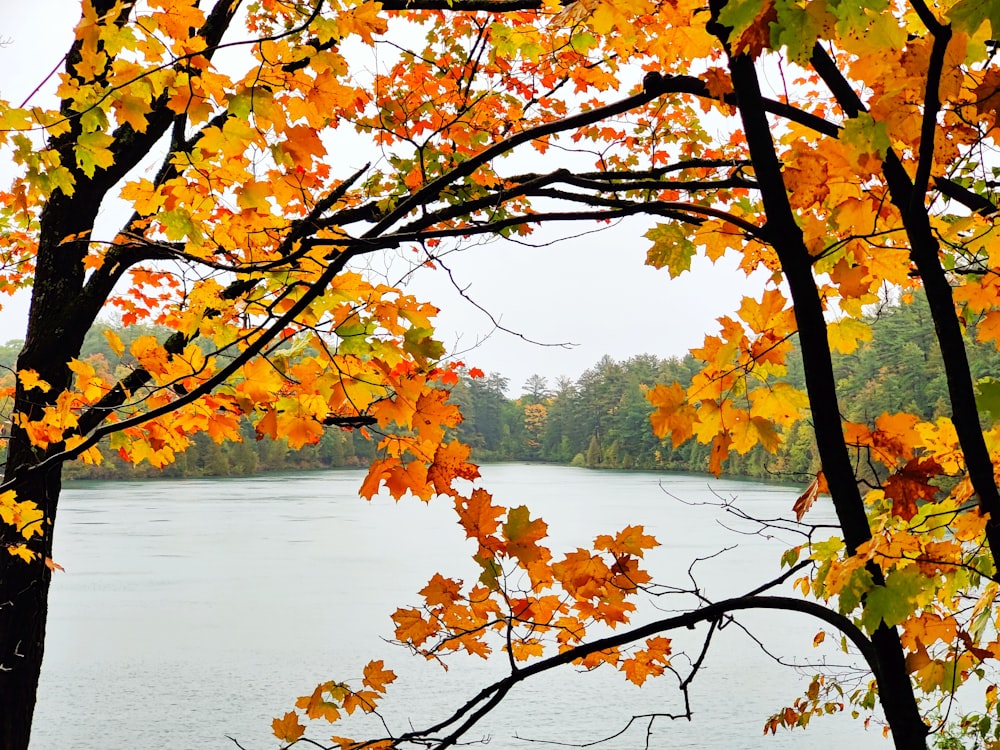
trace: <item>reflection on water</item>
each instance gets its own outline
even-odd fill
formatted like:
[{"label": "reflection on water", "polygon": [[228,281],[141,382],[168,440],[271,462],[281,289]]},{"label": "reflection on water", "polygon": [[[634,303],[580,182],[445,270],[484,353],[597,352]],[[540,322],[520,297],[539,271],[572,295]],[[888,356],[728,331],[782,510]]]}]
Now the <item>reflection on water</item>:
[{"label": "reflection on water", "polygon": [[[360,471],[334,471],[240,479],[75,484],[64,492],[54,555],[66,570],[53,583],[47,645],[32,750],[236,748],[227,734],[249,750],[278,747],[269,723],[322,680],[356,678],[369,658],[381,658],[402,677],[390,692],[385,717],[396,731],[436,722],[504,668],[501,660],[456,659],[447,673],[381,640],[391,634],[390,614],[397,606],[416,603],[418,591],[436,570],[454,577],[477,577],[471,547],[447,502],[359,500]],[[737,496],[742,509],[761,518],[789,514],[795,489],[687,475],[605,472],[563,467],[500,465],[483,468],[484,484],[506,505],[526,504],[549,523],[551,547],[557,556],[631,523],[642,523],[664,545],[647,558],[657,581],[688,585],[687,568],[693,558],[736,547],[694,568],[700,586],[715,600],[738,594],[775,575],[782,542],[730,531],[726,526],[748,529],[710,505],[687,505]],[[732,625],[719,634],[691,692],[694,722],[657,720],[648,741],[653,748],[799,748],[851,743],[855,750],[890,747],[880,735],[842,717],[815,720],[808,732],[761,737],[765,717],[802,693],[805,678],[777,665]],[[684,708],[675,681],[655,680],[638,690],[614,672],[578,673],[564,669],[518,687],[500,709],[469,736],[503,749],[533,747],[519,738],[582,743],[617,733],[633,714],[678,713]],[[743,614],[739,617],[777,654],[819,659],[811,645],[817,626],[800,615]],[[647,740],[644,722],[604,746],[610,750],[642,747]],[[704,629],[670,635],[696,651]],[[665,616],[650,607],[639,620]]]}]

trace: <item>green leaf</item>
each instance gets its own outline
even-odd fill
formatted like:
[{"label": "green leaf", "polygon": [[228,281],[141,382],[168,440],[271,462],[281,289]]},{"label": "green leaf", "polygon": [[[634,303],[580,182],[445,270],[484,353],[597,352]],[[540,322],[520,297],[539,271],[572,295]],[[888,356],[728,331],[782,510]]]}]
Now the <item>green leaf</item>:
[{"label": "green leaf", "polygon": [[696,251],[696,246],[687,236],[683,229],[676,223],[659,224],[645,233],[644,237],[653,241],[653,246],[648,250],[646,264],[658,269],[666,267],[671,278],[675,278],[685,271],[690,270],[691,260]]},{"label": "green leaf", "polygon": [[842,129],[839,137],[841,141],[851,146],[858,156],[865,154],[877,153],[880,158],[884,158],[891,145],[887,124],[877,121],[868,113],[861,113],[856,116],[847,120]]},{"label": "green leaf", "polygon": [[445,350],[443,344],[433,338],[434,329],[426,328],[411,327],[404,333],[404,350],[420,360],[437,360],[444,356]]},{"label": "green leaf", "polygon": [[761,12],[763,7],[763,0],[729,0],[721,10],[718,17],[719,23],[732,29],[730,39],[736,39],[751,25]]},{"label": "green leaf", "polygon": [[991,28],[991,36],[995,39],[1000,37],[1000,0],[959,0],[948,13],[949,20],[956,30],[963,31],[971,35],[976,33],[984,22],[989,21]]},{"label": "green leaf", "polygon": [[991,421],[994,422],[1000,421],[1000,379],[986,377],[978,380],[975,387],[976,393],[976,403],[979,412],[989,414]]},{"label": "green leaf", "polygon": [[497,592],[500,588],[499,577],[502,573],[502,569],[492,556],[484,556],[480,554],[473,555],[474,561],[481,567],[483,571],[478,580],[489,589]]},{"label": "green leaf", "polygon": [[793,547],[784,552],[781,557],[781,567],[793,567],[798,562],[801,551],[801,547]]},{"label": "green leaf", "polygon": [[528,508],[524,505],[508,510],[507,520],[503,526],[504,536],[510,541],[516,541],[530,531],[533,522],[530,519],[530,513]]},{"label": "green leaf", "polygon": [[838,593],[838,608],[841,614],[847,614],[854,610],[860,603],[865,595],[872,591],[874,583],[871,573],[865,567],[860,567],[852,572]]},{"label": "green leaf", "polygon": [[573,34],[570,40],[570,44],[574,51],[580,54],[585,54],[593,47],[597,45],[597,40],[592,34],[583,32]]},{"label": "green leaf", "polygon": [[227,107],[228,111],[238,118],[244,120],[248,120],[251,113],[254,101],[254,92],[251,90],[245,90],[229,97]]},{"label": "green leaf", "polygon": [[156,217],[159,222],[163,225],[167,239],[171,241],[180,241],[190,237],[196,233],[196,228],[188,211],[184,209],[175,209],[175,210],[160,212]]},{"label": "green leaf", "polygon": [[809,59],[813,49],[823,30],[823,14],[827,11],[822,3],[810,3],[804,8],[794,0],[780,0],[776,3],[777,19],[771,26],[771,42],[775,50],[785,46],[788,58],[793,62],[802,63]]},{"label": "green leaf", "polygon": [[868,592],[862,616],[862,625],[868,633],[873,633],[883,621],[887,626],[893,627],[903,622],[913,613],[916,599],[923,591],[925,586],[932,586],[934,582],[922,574],[916,566],[911,566],[894,570],[887,575],[885,586],[876,586]]},{"label": "green leaf", "polygon": [[371,347],[369,338],[374,331],[374,326],[371,321],[363,320],[357,322],[341,324],[336,328],[336,333],[341,340],[337,348],[339,353],[361,355],[368,353]]}]

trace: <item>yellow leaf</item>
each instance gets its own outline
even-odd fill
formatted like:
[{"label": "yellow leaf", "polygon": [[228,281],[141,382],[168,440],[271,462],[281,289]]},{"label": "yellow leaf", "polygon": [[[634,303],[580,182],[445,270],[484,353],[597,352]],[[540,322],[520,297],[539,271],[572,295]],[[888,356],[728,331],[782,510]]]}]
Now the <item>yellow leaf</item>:
[{"label": "yellow leaf", "polygon": [[862,321],[851,318],[845,318],[839,321],[828,324],[828,336],[831,349],[844,354],[851,354],[856,350],[860,342],[872,341],[872,333],[870,327]]},{"label": "yellow leaf", "polygon": [[82,170],[87,177],[93,177],[97,168],[106,169],[114,164],[114,156],[110,148],[114,141],[111,135],[102,132],[84,133],[78,137],[74,150],[78,167]]},{"label": "yellow leaf", "polygon": [[107,327],[103,332],[104,337],[112,350],[118,357],[122,357],[125,349],[125,345],[115,331]]},{"label": "yellow leaf", "polygon": [[18,371],[18,378],[25,390],[31,390],[36,388],[44,392],[51,390],[51,386],[45,381],[41,379],[36,371],[32,369]]},{"label": "yellow leaf", "polygon": [[7,546],[7,550],[10,555],[21,558],[24,562],[29,563],[34,559],[35,553],[23,544],[19,544],[15,545]]}]

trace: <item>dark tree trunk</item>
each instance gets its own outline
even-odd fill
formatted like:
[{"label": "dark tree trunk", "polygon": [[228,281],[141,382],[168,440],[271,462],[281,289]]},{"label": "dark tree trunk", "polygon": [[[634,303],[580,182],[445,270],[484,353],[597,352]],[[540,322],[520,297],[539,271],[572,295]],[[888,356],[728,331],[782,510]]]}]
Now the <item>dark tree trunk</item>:
[{"label": "dark tree trunk", "polygon": [[[821,463],[829,486],[848,553],[853,554],[859,545],[872,536],[843,433],[825,318],[812,270],[812,262],[788,199],[779,160],[773,143],[753,60],[744,54],[730,56],[730,70],[754,170],[759,182],[766,221],[767,238],[776,251],[790,289],[802,353],[807,390]],[[927,727],[920,714],[897,631],[882,624],[872,636],[877,666],[875,672],[880,700],[897,750],[926,750]],[[710,28],[726,46],[730,30],[713,21]],[[880,568],[870,566],[876,585],[884,583]],[[713,20],[724,4],[724,0],[712,0]]]},{"label": "dark tree trunk", "polygon": [[[38,553],[30,564],[6,554],[0,564],[0,707],[0,749],[5,750],[27,750],[44,648],[45,629],[47,617],[47,599],[51,573],[44,560],[51,555],[52,525],[60,487],[60,478],[57,470],[23,486],[19,497],[39,498],[38,505],[45,508],[46,525],[43,541],[30,546]],[[5,526],[3,543],[18,541],[6,537],[13,528]]]},{"label": "dark tree trunk", "polygon": [[[12,425],[3,480],[14,481],[18,501],[33,501],[44,513],[42,534],[26,542],[35,558],[29,563],[5,553],[0,560],[0,744],[0,750],[27,750],[44,648],[48,592],[52,574],[45,562],[52,557],[53,532],[61,486],[61,468],[57,466],[44,473],[31,470],[45,457],[62,449],[62,442],[43,449],[32,444],[26,431],[17,425]],[[33,370],[52,387],[46,393],[37,388],[27,391],[18,383],[13,410],[33,421],[41,419],[44,409],[72,384],[68,362],[79,355],[85,335],[97,312],[79,301],[84,280],[83,258],[87,250],[87,241],[62,243],[67,236],[90,231],[100,201],[92,194],[71,199],[61,195],[54,195],[42,213],[33,294],[25,343],[17,363],[18,370]],[[12,526],[0,523],[0,540],[4,544],[16,544],[25,541]]]}]

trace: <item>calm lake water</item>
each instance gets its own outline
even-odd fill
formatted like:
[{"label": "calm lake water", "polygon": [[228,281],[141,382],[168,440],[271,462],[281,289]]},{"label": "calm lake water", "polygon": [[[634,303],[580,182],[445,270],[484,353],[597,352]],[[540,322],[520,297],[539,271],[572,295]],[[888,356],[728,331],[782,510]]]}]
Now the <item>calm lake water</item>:
[{"label": "calm lake water", "polygon": [[[72,484],[64,491],[56,537],[56,560],[66,568],[53,582],[48,639],[31,750],[236,748],[229,735],[248,750],[277,748],[269,723],[322,680],[358,678],[367,660],[380,657],[400,676],[384,706],[384,716],[395,731],[435,723],[503,670],[502,660],[454,659],[448,673],[384,642],[392,633],[391,613],[398,606],[417,603],[417,593],[435,571],[455,577],[476,577],[472,551],[447,502],[359,500],[362,471],[332,471],[235,479]],[[624,473],[544,466],[496,465],[484,467],[482,483],[506,506],[526,504],[549,523],[551,548],[556,555],[591,543],[594,536],[640,522],[664,545],[647,558],[656,581],[686,586],[689,561],[734,548],[695,567],[697,581],[713,600],[737,595],[776,575],[783,542],[745,533],[750,527],[708,503],[735,498],[743,510],[758,517],[789,516],[797,489],[679,474]],[[720,632],[691,690],[693,722],[657,719],[647,738],[651,748],[889,748],[880,733],[842,716],[814,720],[808,730],[762,737],[765,718],[802,694],[808,678],[791,668],[779,666],[736,626]],[[637,690],[615,672],[579,673],[567,668],[516,688],[502,707],[466,737],[503,749],[540,747],[524,739],[582,744],[618,733],[633,714],[680,713],[684,705],[675,679],[664,677]],[[817,661],[824,656],[811,645],[819,625],[800,615],[742,614],[740,618],[772,653],[791,661]],[[647,740],[645,721],[602,746],[610,750],[642,748]],[[700,631],[669,634],[698,652]],[[637,622],[665,616],[646,606]],[[316,739],[324,740],[335,732],[317,724]],[[850,661],[841,653],[826,654],[835,663]],[[819,506],[813,521],[832,511]],[[682,605],[666,599],[664,609]]]}]

